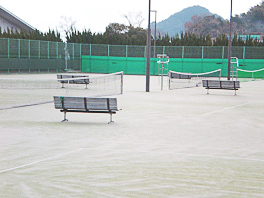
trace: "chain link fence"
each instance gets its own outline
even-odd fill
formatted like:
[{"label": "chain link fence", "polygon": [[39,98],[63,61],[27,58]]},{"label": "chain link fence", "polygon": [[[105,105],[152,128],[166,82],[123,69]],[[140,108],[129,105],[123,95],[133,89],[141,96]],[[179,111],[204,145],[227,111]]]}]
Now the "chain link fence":
[{"label": "chain link fence", "polygon": [[[82,66],[82,55],[95,56],[118,57],[145,57],[146,53],[146,46],[118,45],[87,44],[41,41],[21,39],[1,38],[0,41],[0,71],[5,71],[9,72],[12,70],[16,70],[20,71],[24,70],[29,71],[35,70],[39,72],[43,70],[46,71],[63,71],[67,69],[81,70]],[[166,54],[171,58],[190,59],[188,58],[211,59],[227,59],[228,55],[228,47],[224,46],[155,46],[157,47],[152,46],[152,57],[156,57],[157,54]],[[255,47],[233,46],[232,49],[232,56],[240,59],[264,59],[264,47]]]}]

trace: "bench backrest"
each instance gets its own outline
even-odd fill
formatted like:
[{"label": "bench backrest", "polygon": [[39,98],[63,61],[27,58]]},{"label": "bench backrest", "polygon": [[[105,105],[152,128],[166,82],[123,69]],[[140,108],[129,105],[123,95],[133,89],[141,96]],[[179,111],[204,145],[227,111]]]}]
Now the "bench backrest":
[{"label": "bench backrest", "polygon": [[203,80],[202,83],[203,83],[203,87],[216,88],[224,88],[226,89],[231,88],[229,89],[236,88],[240,88],[240,81],[227,81],[211,80]]},{"label": "bench backrest", "polygon": [[102,98],[82,97],[74,97],[58,96],[54,96],[54,104],[56,109],[68,109],[89,110],[118,110],[117,105],[117,99],[115,98]]},{"label": "bench backrest", "polygon": [[57,74],[57,79],[61,79],[76,78],[86,78],[88,79],[84,79],[68,80],[61,80],[58,82],[65,83],[69,83],[67,82],[71,83],[82,84],[87,84],[89,83],[89,79],[87,77],[89,77],[89,75],[77,75],[61,74]]}]

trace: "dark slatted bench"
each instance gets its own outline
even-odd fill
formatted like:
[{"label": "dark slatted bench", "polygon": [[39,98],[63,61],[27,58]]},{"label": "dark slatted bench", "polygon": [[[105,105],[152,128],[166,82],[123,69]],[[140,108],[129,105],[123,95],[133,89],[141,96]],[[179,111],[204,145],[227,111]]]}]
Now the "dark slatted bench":
[{"label": "dark slatted bench", "polygon": [[[89,75],[80,75],[64,74],[57,74],[57,79],[66,79],[64,80],[59,80],[60,83],[62,83],[62,88],[64,88],[64,84],[66,83],[73,84],[85,84],[87,89],[87,85],[91,82],[89,82]],[[72,78],[86,78],[84,79],[74,79]],[[72,79],[73,79],[74,80],[68,80],[69,78]]]},{"label": "dark slatted bench", "polygon": [[229,81],[213,80],[202,80],[203,88],[204,86],[207,90],[207,94],[209,94],[209,89],[220,89],[231,90],[235,90],[235,96],[236,94],[236,89],[237,91],[240,87],[240,82],[238,81]]},{"label": "dark slatted bench", "polygon": [[110,114],[110,120],[107,124],[114,122],[112,119],[112,114],[116,114],[116,111],[120,111],[117,107],[117,99],[115,98],[103,98],[83,97],[74,97],[58,96],[54,96],[54,104],[56,109],[62,109],[59,111],[64,112],[64,120],[61,122],[68,121],[66,118],[66,113],[68,112],[89,113],[106,113]]}]

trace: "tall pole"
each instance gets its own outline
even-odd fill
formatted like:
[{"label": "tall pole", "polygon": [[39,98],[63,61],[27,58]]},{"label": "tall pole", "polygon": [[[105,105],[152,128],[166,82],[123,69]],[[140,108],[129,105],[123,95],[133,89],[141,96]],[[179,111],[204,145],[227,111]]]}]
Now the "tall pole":
[{"label": "tall pole", "polygon": [[151,36],[150,21],[151,5],[151,0],[149,0],[149,4],[148,17],[148,22],[147,39],[147,46],[146,55],[147,59],[146,63],[147,61],[146,70],[146,92],[149,92],[150,78],[150,64],[151,48]]},{"label": "tall pole", "polygon": [[229,32],[229,36],[228,51],[228,69],[227,76],[227,80],[230,80],[231,60],[232,48],[231,50],[232,44],[232,37],[231,39],[232,34],[231,36],[232,30],[232,0],[231,0],[231,4],[230,15],[230,23]]},{"label": "tall pole", "polygon": [[154,38],[154,49],[153,56],[155,59],[156,55],[156,39],[157,25],[157,11],[156,10],[152,10],[151,12],[155,12],[155,23]]}]

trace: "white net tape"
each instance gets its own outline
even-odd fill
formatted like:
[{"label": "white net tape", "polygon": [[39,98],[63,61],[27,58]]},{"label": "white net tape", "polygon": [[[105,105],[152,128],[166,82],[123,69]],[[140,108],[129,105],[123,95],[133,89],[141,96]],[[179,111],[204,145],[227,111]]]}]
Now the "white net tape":
[{"label": "white net tape", "polygon": [[264,68],[256,70],[249,70],[237,69],[238,71],[238,75],[244,76],[248,78],[256,79],[258,79],[256,78],[263,79]]}]

